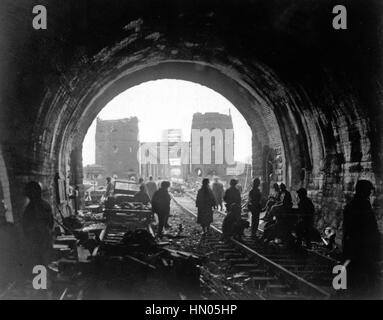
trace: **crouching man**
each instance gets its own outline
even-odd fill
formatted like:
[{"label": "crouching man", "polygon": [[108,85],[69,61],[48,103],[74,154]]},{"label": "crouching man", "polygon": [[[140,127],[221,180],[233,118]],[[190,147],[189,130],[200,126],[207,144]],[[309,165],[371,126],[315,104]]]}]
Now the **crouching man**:
[{"label": "crouching man", "polygon": [[244,229],[248,228],[249,226],[249,222],[241,218],[241,208],[238,204],[233,204],[231,207],[223,222],[222,228],[223,234],[223,238],[226,239],[233,237],[236,239],[240,240],[242,235],[243,235]]}]

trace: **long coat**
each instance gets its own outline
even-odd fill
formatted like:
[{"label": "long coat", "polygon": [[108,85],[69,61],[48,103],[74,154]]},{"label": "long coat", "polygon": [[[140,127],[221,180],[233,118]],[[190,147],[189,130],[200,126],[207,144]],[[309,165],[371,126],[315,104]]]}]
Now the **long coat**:
[{"label": "long coat", "polygon": [[354,297],[364,299],[368,297],[376,298],[381,296],[381,288],[379,278],[380,271],[379,262],[381,259],[382,250],[381,245],[381,235],[379,231],[375,215],[368,199],[358,198],[356,195],[353,200],[345,207],[343,214],[343,250],[344,258],[352,261],[347,268],[347,282],[348,288]]},{"label": "long coat", "polygon": [[30,202],[24,212],[22,219],[22,224],[25,240],[26,258],[28,263],[35,265],[41,264],[42,265],[46,265],[49,261],[50,250],[52,249],[52,232],[54,221],[51,207],[47,202],[42,199],[38,199]]},{"label": "long coat", "polygon": [[134,202],[140,202],[144,204],[145,205],[149,203],[150,202],[150,198],[147,192],[145,191],[138,191],[134,196]]},{"label": "long coat", "polygon": [[218,203],[221,203],[223,199],[224,191],[223,184],[219,182],[214,182],[212,186],[212,190],[214,195],[215,196]]},{"label": "long coat", "polygon": [[256,189],[252,189],[249,193],[248,202],[248,208],[251,212],[256,214],[260,213],[262,209],[261,205],[262,195],[259,189],[257,187]]},{"label": "long coat", "polygon": [[157,190],[157,185],[154,181],[150,181],[146,183],[146,187],[148,194],[150,198],[151,199],[152,199],[154,194]]},{"label": "long coat", "polygon": [[362,199],[355,197],[345,208],[343,214],[343,251],[345,258],[360,262],[363,264],[375,263],[381,259],[381,251],[380,242],[381,236],[378,229],[376,218],[370,203],[367,199]]},{"label": "long coat", "polygon": [[216,204],[216,200],[214,195],[211,189],[209,188],[201,188],[198,192],[196,202],[196,207],[198,208],[198,212],[197,223],[198,223],[202,226],[208,226],[213,220],[213,208]]},{"label": "long coat", "polygon": [[167,190],[167,189],[160,188],[159,190],[154,193],[152,200],[152,210],[153,212],[163,216],[169,215],[170,209],[170,204],[171,198]]},{"label": "long coat", "polygon": [[230,188],[226,190],[223,200],[226,202],[226,207],[227,205],[228,210],[231,210],[231,206],[234,204],[236,204],[239,206],[241,206],[241,195],[239,190],[235,187],[230,187]]}]

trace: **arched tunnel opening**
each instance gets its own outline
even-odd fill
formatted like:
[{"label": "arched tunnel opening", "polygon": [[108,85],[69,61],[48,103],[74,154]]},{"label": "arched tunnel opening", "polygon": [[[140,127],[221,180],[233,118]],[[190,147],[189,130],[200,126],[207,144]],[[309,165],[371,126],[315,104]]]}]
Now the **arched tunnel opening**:
[{"label": "arched tunnel opening", "polygon": [[[224,148],[225,142],[220,139],[230,138],[228,133],[210,137],[210,148],[214,151],[210,156],[211,161],[222,159],[222,165],[227,166],[228,164],[240,174],[244,174],[245,164],[251,164],[252,145],[251,147],[252,133],[247,121],[230,101],[212,89],[193,82],[173,79],[163,79],[145,82],[124,91],[112,99],[102,110],[92,122],[82,143],[82,165],[70,164],[74,168],[87,166],[84,175],[88,175],[85,179],[90,180],[93,166],[108,166],[102,174],[103,177],[115,175],[123,179],[144,177],[148,179],[150,174],[171,178],[171,170],[159,172],[160,161],[149,162],[150,144],[171,143],[181,143],[173,145],[172,156],[173,160],[177,157],[181,159],[181,153],[185,159],[179,163],[174,164],[174,169],[184,166],[183,170],[174,176],[187,180],[188,175],[196,171],[197,167],[201,169],[201,176],[227,175],[224,167],[217,171],[212,167],[203,168],[191,161],[191,147],[190,143],[193,136],[192,129],[196,129],[198,118],[210,117],[208,130],[213,131],[217,125],[233,131],[233,145],[226,144],[234,149],[226,154]],[[123,169],[113,166],[114,161],[124,163]],[[251,172],[249,169],[247,182],[251,183]],[[74,184],[82,184],[82,181],[73,181]],[[71,150],[72,155],[77,148]],[[80,171],[76,176],[81,177]],[[183,143],[188,144],[184,148]]]},{"label": "arched tunnel opening", "polygon": [[[339,215],[345,196],[358,179],[366,177],[375,182],[375,176],[372,172],[370,149],[365,147],[363,155],[359,142],[348,140],[354,136],[366,139],[368,132],[361,122],[358,130],[352,125],[350,133],[338,137],[338,145],[344,148],[349,144],[349,150],[326,150],[325,138],[334,139],[334,133],[329,137],[321,130],[322,122],[326,120],[300,110],[303,106],[290,101],[291,104],[279,105],[279,99],[290,99],[293,93],[285,92],[280,88],[281,84],[275,80],[282,97],[273,97],[276,101],[265,100],[256,90],[247,86],[209,65],[189,62],[162,62],[153,66],[140,68],[131,74],[126,70],[111,80],[102,74],[101,79],[109,79],[104,88],[96,81],[92,83],[83,82],[87,89],[78,88],[81,97],[82,107],[78,104],[79,98],[72,93],[70,97],[78,103],[62,100],[67,98],[61,89],[53,99],[54,102],[37,122],[38,131],[34,135],[48,140],[36,146],[47,150],[39,150],[46,162],[45,152],[49,152],[51,157],[50,168],[51,172],[57,172],[66,179],[68,185],[75,185],[81,177],[81,144],[90,124],[105,104],[113,97],[127,88],[149,80],[173,77],[177,79],[185,79],[206,85],[223,94],[235,105],[251,126],[253,134],[253,160],[253,177],[259,176],[265,178],[270,175],[270,168],[277,166],[276,162],[280,161],[284,167],[277,168],[279,177],[274,178],[274,182],[285,182],[289,188],[296,190],[300,187],[308,187],[312,192],[312,197],[317,197],[320,205],[331,199],[332,206],[327,213],[324,206],[323,225],[339,227]],[[44,185],[50,186],[52,175],[47,175],[47,181],[42,181]],[[274,110],[269,105],[278,104],[278,111]],[[97,86],[98,91],[95,95],[94,89],[88,87]],[[341,117],[335,120],[348,122]],[[89,93],[89,97],[85,95],[83,90]],[[72,108],[67,111],[65,107]],[[365,164],[365,169],[361,163]]]},{"label": "arched tunnel opening", "polygon": [[[193,4],[169,0],[160,5],[145,1],[91,1],[56,3],[49,0],[40,1],[48,10],[48,29],[36,31],[32,26],[34,1],[22,0],[16,4],[11,1],[3,2],[1,69],[1,114],[0,139],[1,217],[5,224],[14,226],[15,243],[23,243],[23,218],[27,202],[23,190],[28,181],[36,181],[42,186],[42,196],[52,208],[52,215],[59,223],[71,204],[71,186],[80,186],[81,210],[85,205],[84,194],[83,143],[89,127],[106,105],[125,91],[149,82],[170,79],[195,83],[211,89],[229,101],[245,119],[251,131],[251,179],[260,178],[263,195],[268,197],[274,183],[284,184],[291,193],[305,187],[315,209],[314,226],[323,236],[326,229],[335,232],[337,249],[342,253],[344,233],[344,209],[354,196],[356,183],[360,180],[368,180],[375,186],[370,200],[380,237],[383,229],[382,121],[381,45],[382,23],[378,13],[383,12],[379,1],[369,1],[365,6],[354,0],[347,4],[348,30],[335,30],[332,24],[334,1],[244,1],[239,4],[232,1],[199,1]],[[214,177],[212,170],[202,174]],[[143,170],[140,164],[137,179]],[[12,255],[18,255],[15,248]]]},{"label": "arched tunnel opening", "polygon": [[[66,156],[69,160],[70,172],[78,171],[70,181],[70,185],[80,185],[83,190],[95,191],[97,184],[104,185],[106,176],[115,177],[119,179],[147,179],[151,176],[176,181],[183,181],[205,177],[226,179],[228,167],[235,172],[230,174],[240,179],[245,189],[251,183],[252,133],[247,121],[231,102],[213,90],[194,82],[172,79],[162,79],[142,83],[124,91],[111,99],[93,121],[81,143],[81,148],[70,145]],[[207,122],[208,135],[205,146],[213,151],[208,154],[210,163],[203,164],[204,138],[200,136],[202,153],[201,161],[196,162],[192,161],[192,148],[193,132],[203,119]],[[165,159],[161,159],[161,147],[171,148]],[[222,134],[214,135],[214,129],[223,129]],[[75,154],[82,149],[82,158]],[[267,181],[274,176],[267,176]],[[201,174],[195,174],[199,169]],[[224,146],[229,147],[226,152]]]}]

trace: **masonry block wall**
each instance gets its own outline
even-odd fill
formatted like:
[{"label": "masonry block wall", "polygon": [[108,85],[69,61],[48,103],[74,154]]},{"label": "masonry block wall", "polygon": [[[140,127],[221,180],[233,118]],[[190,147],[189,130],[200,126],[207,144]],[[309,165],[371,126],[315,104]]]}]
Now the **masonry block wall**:
[{"label": "masonry block wall", "polygon": [[[230,147],[230,141],[231,141],[226,130],[233,130],[233,124],[231,115],[220,114],[218,113],[208,112],[210,113],[195,113],[193,116],[191,131],[196,130],[203,132],[203,130],[207,130],[212,136],[211,140],[201,138],[200,141],[195,141],[191,136],[191,156],[193,160],[194,152],[199,146],[199,159],[197,159],[197,164],[192,163],[192,172],[195,176],[197,169],[202,169],[202,176],[215,175],[222,177],[227,175],[227,168],[231,165],[228,161],[234,161],[234,138]],[[209,152],[210,163],[204,163],[204,158],[206,155],[204,152],[206,143],[211,145]],[[214,137],[214,130],[218,130],[222,136]],[[221,150],[222,154],[219,154],[219,150]]]},{"label": "masonry block wall", "polygon": [[96,139],[96,146],[95,153],[96,164],[104,167],[106,175],[111,176],[115,175],[120,178],[128,178],[132,176],[138,177],[139,173],[139,159],[138,154],[139,150],[138,131],[138,118],[132,117],[133,118],[114,120],[105,120],[97,119],[96,132],[95,141]]}]

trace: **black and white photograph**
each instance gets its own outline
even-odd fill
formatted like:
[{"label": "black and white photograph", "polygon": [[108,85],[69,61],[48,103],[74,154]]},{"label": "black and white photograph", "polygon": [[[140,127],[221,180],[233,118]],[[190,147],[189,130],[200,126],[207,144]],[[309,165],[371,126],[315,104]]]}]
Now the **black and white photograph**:
[{"label": "black and white photograph", "polygon": [[383,300],[383,0],[0,0],[0,300],[108,300],[139,301],[135,307],[140,319],[171,318],[203,319],[209,316],[235,318],[244,313],[241,303],[251,301],[252,309],[262,300]]}]

